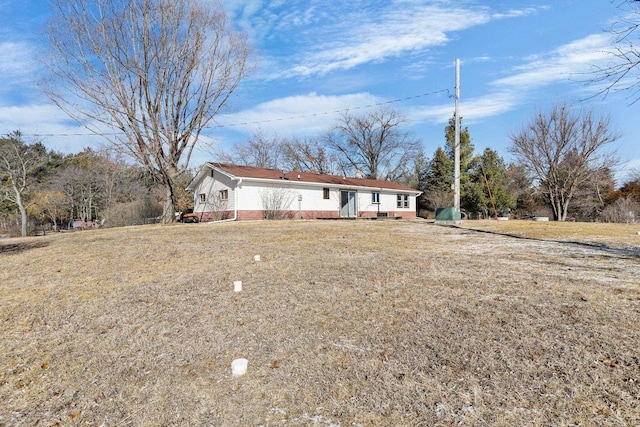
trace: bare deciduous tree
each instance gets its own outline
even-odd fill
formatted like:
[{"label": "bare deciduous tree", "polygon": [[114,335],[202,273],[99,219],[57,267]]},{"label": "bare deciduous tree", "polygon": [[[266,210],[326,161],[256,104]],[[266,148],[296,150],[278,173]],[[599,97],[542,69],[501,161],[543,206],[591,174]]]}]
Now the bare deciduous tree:
[{"label": "bare deciduous tree", "polygon": [[405,175],[412,169],[413,161],[420,151],[420,146],[419,142],[410,138],[407,134],[400,131],[400,126],[407,121],[398,111],[382,109],[360,116],[355,116],[347,112],[343,114],[334,133],[327,138],[327,145],[338,153],[346,173],[360,170],[366,178],[396,180]]},{"label": "bare deciduous tree", "polygon": [[249,166],[274,169],[282,169],[282,142],[276,137],[270,137],[261,131],[256,131],[246,143],[236,144],[230,151],[217,153],[216,156],[220,162]]},{"label": "bare deciduous tree", "polygon": [[165,193],[163,221],[174,221],[176,180],[186,169],[201,132],[227,102],[246,72],[248,49],[245,38],[230,28],[218,2],[198,0],[80,0],[76,1],[54,0],[56,16],[48,31],[53,52],[48,62],[52,78],[46,88],[52,100],[65,111],[95,133],[105,137],[122,152],[130,156],[146,168],[157,182],[163,185]]},{"label": "bare deciduous tree", "polygon": [[217,221],[227,219],[228,211],[228,199],[223,198],[219,190],[213,189],[209,193],[206,198],[205,206],[205,210],[211,212],[211,221]]},{"label": "bare deciduous tree", "polygon": [[636,219],[640,213],[640,204],[631,198],[629,197],[617,199],[615,202],[605,207],[602,214],[602,219],[604,222],[625,223],[631,223],[636,222]]},{"label": "bare deciduous tree", "polygon": [[453,190],[440,190],[434,189],[425,194],[425,199],[428,204],[435,212],[436,207],[449,206],[453,197]]},{"label": "bare deciduous tree", "polygon": [[581,221],[598,221],[607,203],[614,193],[616,185],[614,174],[612,170],[608,168],[601,168],[590,173],[588,179],[577,189],[574,197],[575,201],[571,208],[570,216]]},{"label": "bare deciduous tree", "polygon": [[34,194],[33,201],[33,205],[30,205],[29,214],[35,216],[44,217],[51,221],[54,231],[58,231],[58,222],[59,218],[72,219],[66,216],[69,214],[68,207],[70,203],[69,197],[63,191],[50,190],[46,190]]},{"label": "bare deciduous tree", "polygon": [[260,195],[263,208],[264,219],[284,219],[291,215],[291,206],[294,200],[295,194],[288,190],[283,188],[278,188],[274,187],[262,191]]},{"label": "bare deciduous tree", "polygon": [[306,172],[311,172],[321,174],[335,174],[337,171],[338,160],[334,152],[333,153],[316,140],[293,139],[282,141],[283,163],[287,170],[292,170]]},{"label": "bare deciduous tree", "polygon": [[549,202],[556,220],[565,222],[569,207],[576,192],[596,171],[613,167],[616,162],[613,155],[604,151],[605,147],[619,138],[611,131],[609,118],[596,118],[592,112],[572,113],[570,107],[566,105],[555,106],[548,115],[541,112],[537,113],[533,120],[520,131],[511,135],[512,146],[511,151],[535,181]]},{"label": "bare deciduous tree", "polygon": [[640,20],[640,0],[623,0],[618,2],[618,6],[621,10],[622,14],[620,19],[609,31],[614,37],[612,49],[608,51],[609,61],[603,65],[594,65],[595,70],[592,82],[597,83],[605,83],[605,87],[601,92],[606,94],[611,91],[630,91],[631,104],[637,102],[640,98],[640,75],[638,71],[640,67],[640,40],[639,36]]},{"label": "bare deciduous tree", "polygon": [[14,132],[9,135],[0,139],[0,200],[7,200],[17,205],[21,218],[21,236],[28,236],[27,223],[28,218],[27,211],[30,200],[30,194],[38,172],[47,162],[46,150],[42,144],[38,143],[29,145],[22,141],[20,132]]}]

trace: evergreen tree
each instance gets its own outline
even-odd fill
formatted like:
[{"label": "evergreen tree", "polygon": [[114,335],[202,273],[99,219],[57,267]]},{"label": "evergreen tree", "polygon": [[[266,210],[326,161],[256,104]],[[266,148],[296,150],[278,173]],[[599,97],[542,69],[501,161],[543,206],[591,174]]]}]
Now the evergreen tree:
[{"label": "evergreen tree", "polygon": [[494,206],[499,215],[508,210],[516,207],[517,196],[509,190],[507,178],[507,168],[503,159],[499,156],[497,152],[487,147],[481,156],[475,161],[469,175],[470,179],[467,185],[467,191],[464,200],[465,209],[470,212],[480,212],[486,217],[494,215]]},{"label": "evergreen tree", "polygon": [[[425,175],[424,197],[427,202],[428,208],[434,210],[439,207],[453,206],[454,163],[455,149],[455,121],[452,117],[445,129],[445,139],[446,143],[444,147],[439,146],[436,150],[432,159],[429,163]],[[464,127],[460,132],[460,166],[461,202],[471,190],[469,186],[470,177],[468,172],[474,163],[474,148],[472,144],[468,128]]]},{"label": "evergreen tree", "polygon": [[[472,143],[468,127],[460,128],[460,195],[461,209],[467,211],[474,206],[466,205],[465,201],[473,197],[472,194],[474,191],[470,173],[474,168],[477,160],[474,154],[474,147]],[[455,156],[455,117],[449,119],[449,123],[445,129],[446,145],[446,152],[451,162],[452,184],[453,182]],[[461,117],[460,122],[463,122]]]},{"label": "evergreen tree", "polygon": [[420,211],[427,209],[428,205],[424,192],[426,187],[426,181],[428,170],[429,162],[423,151],[420,151],[414,160],[414,165],[412,173],[407,177],[406,184],[410,187],[423,192],[416,200],[418,214],[420,215]]},{"label": "evergreen tree", "polygon": [[453,182],[453,161],[447,155],[445,151],[442,147],[438,147],[435,152],[433,158],[429,161],[426,169],[423,188],[421,188],[426,205],[428,209],[434,210],[439,207],[450,206],[453,202],[453,192],[452,188]]}]

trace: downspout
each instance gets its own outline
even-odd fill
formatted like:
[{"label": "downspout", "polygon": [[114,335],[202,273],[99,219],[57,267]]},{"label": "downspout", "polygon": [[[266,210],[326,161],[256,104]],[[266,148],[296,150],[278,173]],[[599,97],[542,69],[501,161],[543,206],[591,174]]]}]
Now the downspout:
[{"label": "downspout", "polygon": [[238,205],[238,190],[242,183],[243,179],[244,178],[239,178],[234,193],[234,214],[232,218],[222,220],[214,221],[209,222],[209,224],[215,224],[229,222],[236,221],[237,219]]}]

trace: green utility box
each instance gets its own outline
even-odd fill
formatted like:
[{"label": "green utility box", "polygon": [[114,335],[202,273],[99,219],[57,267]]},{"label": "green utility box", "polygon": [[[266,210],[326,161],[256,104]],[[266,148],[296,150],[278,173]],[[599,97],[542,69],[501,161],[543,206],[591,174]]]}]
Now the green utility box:
[{"label": "green utility box", "polygon": [[461,222],[461,215],[460,210],[453,207],[448,207],[444,208],[436,208],[436,222]]}]

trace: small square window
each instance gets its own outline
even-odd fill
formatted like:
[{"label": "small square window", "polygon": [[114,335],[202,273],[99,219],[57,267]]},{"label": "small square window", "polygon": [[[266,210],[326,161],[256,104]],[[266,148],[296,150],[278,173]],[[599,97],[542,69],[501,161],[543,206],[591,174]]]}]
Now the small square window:
[{"label": "small square window", "polygon": [[328,188],[323,188],[323,199],[330,199],[330,189]]},{"label": "small square window", "polygon": [[372,203],[375,204],[379,204],[380,202],[380,192],[372,192]]},{"label": "small square window", "polygon": [[397,208],[408,208],[410,207],[409,196],[405,194],[398,194],[397,197]]},{"label": "small square window", "polygon": [[228,200],[228,190],[226,189],[219,191],[219,196],[220,200]]},{"label": "small square window", "polygon": [[204,193],[200,193],[199,195],[199,199],[201,203],[207,202],[206,201],[206,194]]}]

